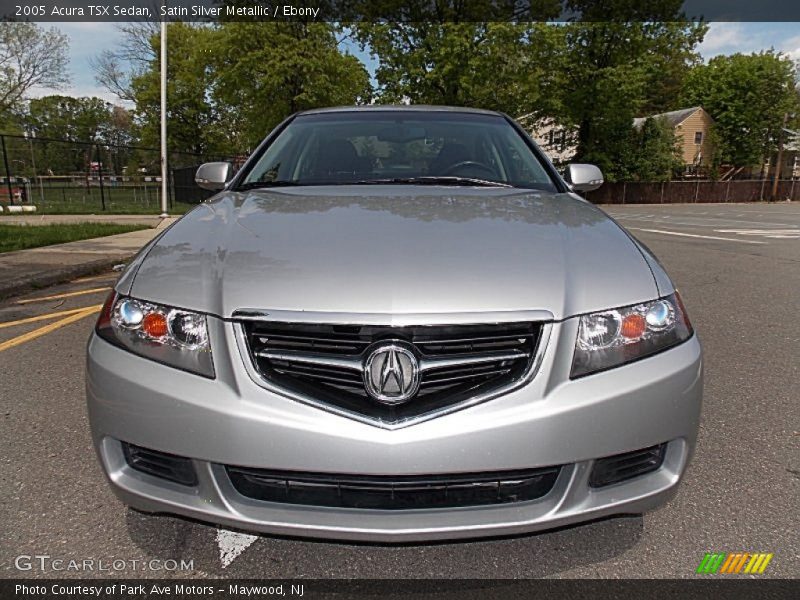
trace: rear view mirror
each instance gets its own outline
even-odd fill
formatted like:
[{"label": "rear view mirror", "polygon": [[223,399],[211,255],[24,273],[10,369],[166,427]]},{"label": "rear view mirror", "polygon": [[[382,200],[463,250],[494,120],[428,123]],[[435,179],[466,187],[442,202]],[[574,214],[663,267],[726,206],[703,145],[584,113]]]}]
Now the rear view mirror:
[{"label": "rear view mirror", "polygon": [[232,165],[228,162],[209,162],[201,165],[198,169],[195,176],[195,181],[199,187],[207,190],[216,191],[223,190],[232,172]]},{"label": "rear view mirror", "polygon": [[592,191],[598,188],[603,184],[604,180],[602,173],[597,166],[590,164],[575,163],[568,165],[565,175],[565,179],[575,191],[584,192]]}]

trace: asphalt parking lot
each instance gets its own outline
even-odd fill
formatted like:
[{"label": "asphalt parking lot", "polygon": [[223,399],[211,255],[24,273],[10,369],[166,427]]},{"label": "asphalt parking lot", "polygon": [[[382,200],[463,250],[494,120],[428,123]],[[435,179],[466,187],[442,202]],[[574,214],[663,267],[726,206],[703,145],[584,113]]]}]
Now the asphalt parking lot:
[{"label": "asphalt parking lot", "polygon": [[[110,273],[38,291],[0,303],[0,573],[1,577],[84,576],[117,577],[303,577],[370,578],[463,577],[486,578],[539,577],[692,577],[705,552],[767,552],[775,555],[763,577],[800,577],[800,540],[797,535],[800,495],[800,204],[609,206],[607,211],[656,253],[677,283],[706,351],[706,382],[702,427],[694,460],[676,497],[667,506],[647,515],[619,517],[544,533],[498,539],[423,545],[357,545],[244,535],[169,516],[147,516],[125,509],[110,493],[91,448],[84,401],[84,350],[96,313],[116,275]],[[66,560],[125,560],[125,568],[108,571],[42,571],[35,562],[30,570],[18,570],[14,563],[19,555],[43,555]],[[150,559],[192,561],[190,571],[143,571],[137,567]]]}]

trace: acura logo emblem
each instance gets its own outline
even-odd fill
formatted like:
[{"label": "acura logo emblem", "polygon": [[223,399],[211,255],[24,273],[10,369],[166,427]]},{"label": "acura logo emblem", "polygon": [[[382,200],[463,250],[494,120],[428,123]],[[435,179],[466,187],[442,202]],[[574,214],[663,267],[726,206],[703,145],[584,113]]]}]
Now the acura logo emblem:
[{"label": "acura logo emblem", "polygon": [[418,391],[420,382],[419,363],[414,353],[401,342],[385,342],[375,346],[373,350],[367,354],[363,369],[363,375],[366,391],[373,399],[388,405],[398,405],[410,400]]}]

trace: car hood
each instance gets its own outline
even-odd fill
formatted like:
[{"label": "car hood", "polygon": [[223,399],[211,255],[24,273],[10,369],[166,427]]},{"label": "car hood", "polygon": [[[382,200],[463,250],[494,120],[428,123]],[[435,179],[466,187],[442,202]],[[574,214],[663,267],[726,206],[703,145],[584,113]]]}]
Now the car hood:
[{"label": "car hood", "polygon": [[556,319],[652,299],[659,294],[655,280],[641,252],[624,231],[596,207],[571,195],[505,188],[362,186],[305,187],[223,193],[211,202],[200,205],[170,227],[139,261],[137,270],[118,291],[148,300],[230,318],[235,311],[257,309],[393,315],[476,313],[507,311],[548,311]]}]

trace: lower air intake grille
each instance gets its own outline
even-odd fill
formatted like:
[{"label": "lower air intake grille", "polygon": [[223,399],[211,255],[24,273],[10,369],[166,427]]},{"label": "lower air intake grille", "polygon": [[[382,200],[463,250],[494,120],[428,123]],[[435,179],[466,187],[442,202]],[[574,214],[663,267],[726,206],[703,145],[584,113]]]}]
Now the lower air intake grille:
[{"label": "lower air intake grille", "polygon": [[234,487],[242,496],[263,501],[299,505],[382,510],[424,509],[501,504],[534,500],[544,496],[553,488],[561,467],[490,473],[473,474],[388,477],[302,473],[233,467],[225,468]]},{"label": "lower air intake grille", "polygon": [[[534,322],[443,326],[370,326],[244,321],[242,325],[253,364],[264,379],[298,397],[333,406],[383,422],[395,423],[501,390],[508,391],[532,369],[543,325]],[[366,366],[376,350],[392,344],[407,351],[402,373],[397,379],[382,377],[381,383],[388,382],[391,393],[407,383],[412,392],[397,402],[378,397],[375,387],[368,389]],[[381,361],[374,371],[376,375],[387,363]],[[411,371],[417,371],[414,383],[410,383]]]},{"label": "lower air intake grille", "polygon": [[185,458],[144,448],[123,442],[122,446],[125,459],[128,465],[133,469],[140,472],[188,486],[193,486],[197,484],[197,477],[190,459]]},{"label": "lower air intake grille", "polygon": [[658,470],[662,465],[666,451],[667,443],[647,448],[596,460],[589,481],[590,487],[597,488],[625,481]]}]

